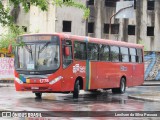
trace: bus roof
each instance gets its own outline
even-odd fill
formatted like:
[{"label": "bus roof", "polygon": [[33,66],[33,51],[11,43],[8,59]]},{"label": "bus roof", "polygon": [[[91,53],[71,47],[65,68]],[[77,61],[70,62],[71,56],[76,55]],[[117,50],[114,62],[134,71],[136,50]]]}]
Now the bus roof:
[{"label": "bus roof", "polygon": [[125,42],[112,40],[106,39],[95,38],[86,36],[82,36],[74,35],[63,33],[34,33],[30,34],[24,34],[19,36],[23,36],[38,35],[59,35],[61,38],[65,39],[69,39],[81,41],[85,41],[97,43],[112,45],[127,47],[144,48],[143,47],[145,46],[138,44]]}]

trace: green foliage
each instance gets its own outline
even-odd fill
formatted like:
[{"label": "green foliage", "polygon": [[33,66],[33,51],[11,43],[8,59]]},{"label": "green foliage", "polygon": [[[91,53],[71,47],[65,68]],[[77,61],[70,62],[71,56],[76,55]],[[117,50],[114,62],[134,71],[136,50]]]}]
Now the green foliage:
[{"label": "green foliage", "polygon": [[[18,8],[21,3],[23,7],[26,12],[28,12],[30,8],[30,4],[31,5],[37,6],[43,11],[49,10],[48,9],[49,0],[9,0],[10,6],[6,7],[3,5],[3,1],[0,1],[0,23],[4,26],[8,26],[9,28],[9,33],[2,35],[2,38],[0,40],[0,49],[3,48],[7,48],[9,44],[12,44],[13,47],[17,45],[15,41],[15,39],[18,35],[23,33],[23,31],[22,29],[17,27],[14,23],[13,19],[14,19],[10,14],[10,9],[13,4],[14,9],[15,8]],[[85,8],[87,7],[81,3],[77,2],[73,0],[66,0],[64,3],[63,0],[52,0],[53,5],[59,6],[62,7],[62,6],[73,7],[84,10],[84,19],[87,19],[90,13],[90,12],[89,8]]]},{"label": "green foliage", "polygon": [[62,6],[73,7],[78,8],[84,10],[84,17],[83,15],[84,19],[87,19],[88,18],[90,13],[90,9],[85,6],[84,4],[77,2],[74,0],[67,0],[63,2],[63,0],[53,0],[53,5],[59,6],[62,7]]},{"label": "green foliage", "polygon": [[144,51],[147,51],[148,49],[145,45],[144,41],[140,39],[139,41],[138,39],[138,44],[140,44],[144,46]]},{"label": "green foliage", "polygon": [[2,25],[6,25],[10,23],[11,23],[12,19],[10,18],[12,18],[9,14],[9,10],[7,7],[5,10],[3,3],[2,5],[2,1],[0,1],[0,22]]},{"label": "green foliage", "polygon": [[28,12],[30,8],[30,5],[34,5],[39,7],[40,9],[44,11],[48,9],[48,2],[47,1],[49,0],[10,0],[8,1],[16,7],[18,7],[20,3],[21,5],[22,3],[22,7],[23,6],[25,11]]},{"label": "green foliage", "polygon": [[13,47],[14,49],[16,45],[17,46],[24,44],[22,43],[17,44],[15,38],[16,40],[17,36],[24,33],[22,28],[20,28],[13,24],[13,26],[12,24],[9,28],[9,32],[7,34],[3,34],[0,40],[0,49],[5,48],[9,48],[7,47],[11,44]]}]

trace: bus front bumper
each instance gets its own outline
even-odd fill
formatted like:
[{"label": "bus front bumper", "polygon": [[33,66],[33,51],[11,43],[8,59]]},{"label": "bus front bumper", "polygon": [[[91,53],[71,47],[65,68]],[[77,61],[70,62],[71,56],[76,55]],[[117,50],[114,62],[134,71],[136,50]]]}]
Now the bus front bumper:
[{"label": "bus front bumper", "polygon": [[30,84],[26,83],[20,84],[19,83],[15,81],[14,84],[15,82],[16,91],[26,91],[41,92],[56,92],[61,91],[61,82],[60,81],[54,84],[45,83],[43,84]]}]

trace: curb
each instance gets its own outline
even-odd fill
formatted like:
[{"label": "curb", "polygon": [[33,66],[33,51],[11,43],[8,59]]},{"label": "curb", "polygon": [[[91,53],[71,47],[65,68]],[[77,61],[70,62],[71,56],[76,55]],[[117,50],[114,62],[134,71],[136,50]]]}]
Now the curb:
[{"label": "curb", "polygon": [[0,80],[0,87],[14,87],[14,80]]},{"label": "curb", "polygon": [[14,83],[14,80],[0,80],[0,83]]},{"label": "curb", "polygon": [[160,99],[147,98],[143,98],[138,96],[128,96],[128,98],[139,100],[147,101],[150,102],[154,102],[152,101],[156,102],[160,102]]},{"label": "curb", "polygon": [[159,84],[144,84],[140,86],[160,86],[160,82]]},{"label": "curb", "polygon": [[144,83],[140,86],[160,86],[160,81],[154,80],[150,81],[152,80],[148,81],[144,81]]},{"label": "curb", "polygon": [[14,84],[0,84],[0,87],[14,87]]}]

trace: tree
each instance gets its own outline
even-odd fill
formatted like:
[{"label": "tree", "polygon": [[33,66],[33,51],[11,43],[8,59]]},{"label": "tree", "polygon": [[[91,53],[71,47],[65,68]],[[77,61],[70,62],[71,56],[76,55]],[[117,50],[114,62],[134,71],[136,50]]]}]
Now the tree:
[{"label": "tree", "polygon": [[[7,46],[12,43],[13,46],[16,46],[15,38],[20,34],[23,33],[22,29],[17,27],[14,22],[14,18],[12,17],[10,11],[11,11],[11,7],[12,5],[15,9],[19,7],[20,3],[21,4],[26,12],[28,12],[30,8],[30,5],[33,5],[39,7],[42,11],[46,11],[48,10],[49,0],[9,0],[9,4],[8,6],[4,6],[4,1],[0,0],[0,22],[3,26],[7,26],[9,29],[9,33],[3,35],[0,41],[0,49],[9,47]],[[60,7],[65,6],[70,7],[74,7],[80,9],[82,9],[84,12],[84,19],[87,19],[88,15],[89,17],[90,12],[89,8],[88,8],[84,5],[81,3],[75,1],[77,0],[51,0],[53,5],[59,6]]]}]

